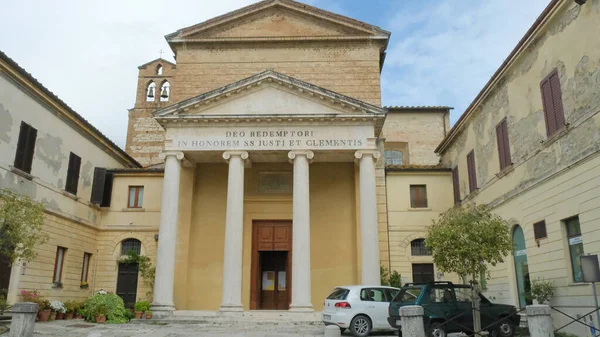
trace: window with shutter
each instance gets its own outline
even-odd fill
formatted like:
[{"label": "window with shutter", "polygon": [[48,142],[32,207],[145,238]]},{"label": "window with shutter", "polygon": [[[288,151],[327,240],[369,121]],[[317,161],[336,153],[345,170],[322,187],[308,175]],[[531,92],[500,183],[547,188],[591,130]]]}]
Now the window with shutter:
[{"label": "window with shutter", "polygon": [[509,140],[508,134],[507,121],[505,117],[496,127],[496,131],[497,139],[500,168],[501,171],[512,164],[512,160],[511,158]]},{"label": "window with shutter", "polygon": [[469,181],[469,189],[470,193],[471,193],[477,189],[476,169],[475,164],[474,154],[474,150],[472,150],[467,156],[468,175]]},{"label": "window with shutter", "polygon": [[428,206],[426,189],[426,185],[410,185],[411,208],[427,208]]},{"label": "window with shutter", "polygon": [[459,180],[458,167],[454,167],[452,170],[453,187],[454,197],[454,201],[455,205],[459,204],[460,202],[460,197]]},{"label": "window with shutter", "polygon": [[541,221],[536,223],[535,222],[533,226],[534,228],[534,236],[535,240],[544,239],[542,238],[547,238],[547,232],[546,227],[545,220],[543,220]]},{"label": "window with shutter", "polygon": [[98,205],[102,204],[103,200],[103,196],[105,184],[106,174],[106,169],[104,168],[96,167],[94,170],[94,175],[93,179],[91,199],[90,202]]},{"label": "window with shutter", "polygon": [[565,127],[565,121],[564,110],[562,100],[562,94],[560,85],[560,81],[557,69],[555,69],[540,83],[544,113],[545,123],[548,137],[550,137]]},{"label": "window with shutter", "polygon": [[25,122],[21,122],[19,137],[17,145],[17,149],[15,157],[14,166],[16,168],[27,173],[31,173],[33,157],[35,149],[35,144],[37,136],[37,130],[26,123]]},{"label": "window with shutter", "polygon": [[75,195],[77,194],[78,187],[78,183],[80,174],[81,158],[73,153],[71,151],[69,159],[69,163],[65,188],[65,192],[66,191]]}]

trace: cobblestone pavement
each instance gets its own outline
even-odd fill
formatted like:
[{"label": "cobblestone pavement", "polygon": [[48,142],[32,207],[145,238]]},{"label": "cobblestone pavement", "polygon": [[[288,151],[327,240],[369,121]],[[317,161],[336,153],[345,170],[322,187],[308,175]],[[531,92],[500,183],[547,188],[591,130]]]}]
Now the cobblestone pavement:
[{"label": "cobblestone pavement", "polygon": [[[295,322],[285,323],[255,323],[242,326],[238,324],[220,322],[220,323],[177,324],[171,323],[166,325],[148,324],[124,324],[120,325],[100,324],[93,324],[78,320],[76,321],[57,321],[49,323],[36,323],[34,337],[52,336],[71,337],[154,337],[217,336],[274,337],[324,336],[324,326],[319,323],[312,324]],[[390,333],[377,333],[373,336],[394,335]],[[347,331],[343,336],[351,336]]]},{"label": "cobblestone pavement", "polygon": [[210,323],[202,324],[175,324],[171,323],[167,325],[143,324],[124,324],[120,325],[92,324],[81,321],[42,323],[36,323],[34,337],[47,336],[76,337],[132,337],[136,336],[153,337],[204,336],[245,336],[249,337],[302,336],[324,336],[324,325],[279,324],[275,323],[265,324],[253,324],[246,327],[223,323],[215,324]]}]

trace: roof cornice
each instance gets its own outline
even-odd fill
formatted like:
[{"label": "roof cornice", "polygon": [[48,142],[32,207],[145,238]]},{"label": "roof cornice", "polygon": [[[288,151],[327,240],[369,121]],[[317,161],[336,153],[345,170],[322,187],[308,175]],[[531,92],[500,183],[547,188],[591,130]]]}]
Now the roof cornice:
[{"label": "roof cornice", "polygon": [[552,0],[540,15],[504,61],[492,76],[458,120],[446,136],[435,149],[435,153],[442,154],[452,142],[462,131],[471,115],[476,111],[508,70],[519,58],[529,46],[539,32],[543,30],[552,17],[564,7],[574,2],[567,0]]}]

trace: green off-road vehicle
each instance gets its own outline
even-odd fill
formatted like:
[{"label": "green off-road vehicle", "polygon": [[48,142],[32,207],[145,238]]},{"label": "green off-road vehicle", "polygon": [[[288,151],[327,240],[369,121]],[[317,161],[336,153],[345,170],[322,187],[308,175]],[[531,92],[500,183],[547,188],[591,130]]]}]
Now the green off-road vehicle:
[{"label": "green off-road vehicle", "polygon": [[[456,285],[451,282],[432,282],[422,284],[410,283],[405,285],[390,304],[388,321],[392,327],[399,329],[399,336],[402,336],[401,319],[399,313],[400,307],[408,305],[421,305],[424,309],[424,322],[426,334],[430,337],[446,337],[448,333],[461,332],[471,335],[473,328],[473,318],[471,300],[471,289],[469,285]],[[515,307],[510,305],[496,304],[490,302],[487,298],[480,294],[481,325],[483,329],[489,331],[490,335],[496,337],[513,337],[520,321],[520,317]]]}]

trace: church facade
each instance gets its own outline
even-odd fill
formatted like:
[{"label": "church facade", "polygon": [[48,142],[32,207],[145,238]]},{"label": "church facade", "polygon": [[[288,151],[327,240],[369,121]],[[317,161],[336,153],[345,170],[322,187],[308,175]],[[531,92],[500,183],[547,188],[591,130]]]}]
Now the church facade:
[{"label": "church facade", "polygon": [[[98,288],[117,292],[128,303],[152,297],[154,313],[169,314],[174,310],[264,310],[319,311],[333,287],[344,284],[380,284],[380,267],[399,272],[403,282],[458,279],[438,272],[424,243],[427,226],[442,212],[458,204],[486,203],[510,222],[516,249],[505,264],[494,267],[485,282],[487,294],[500,302],[525,306],[527,287],[537,278],[553,279],[557,290],[553,303],[579,314],[586,308],[573,308],[573,301],[589,302],[579,278],[578,255],[599,252],[595,244],[600,192],[598,169],[598,93],[600,46],[587,36],[598,22],[599,0],[580,5],[568,0],[553,0],[458,122],[451,128],[448,107],[382,107],[381,79],[390,33],[375,26],[290,0],[265,0],[167,35],[176,63],[160,58],[139,66],[135,107],[130,109],[125,153],[83,121],[75,123],[62,119],[79,116],[4,54],[2,68],[4,96],[0,102],[8,132],[0,127],[3,185],[46,204],[50,238],[35,261],[6,266],[8,297],[15,302],[21,289],[40,289],[49,297],[59,299],[84,298]],[[40,128],[28,173],[11,161],[23,148],[19,144],[21,122],[35,128],[35,119],[55,118],[74,134],[55,135]],[[131,267],[118,261],[130,249],[149,257],[156,268],[155,280],[145,280]],[[81,175],[71,177],[70,152],[85,154],[86,149],[67,149],[74,142],[99,152],[93,159],[81,155]],[[18,113],[27,99],[44,107],[35,115],[22,119]],[[82,188],[65,192],[64,176]],[[90,288],[79,288],[84,277]],[[69,235],[60,234],[66,225]],[[571,41],[566,49],[561,41]]]}]

